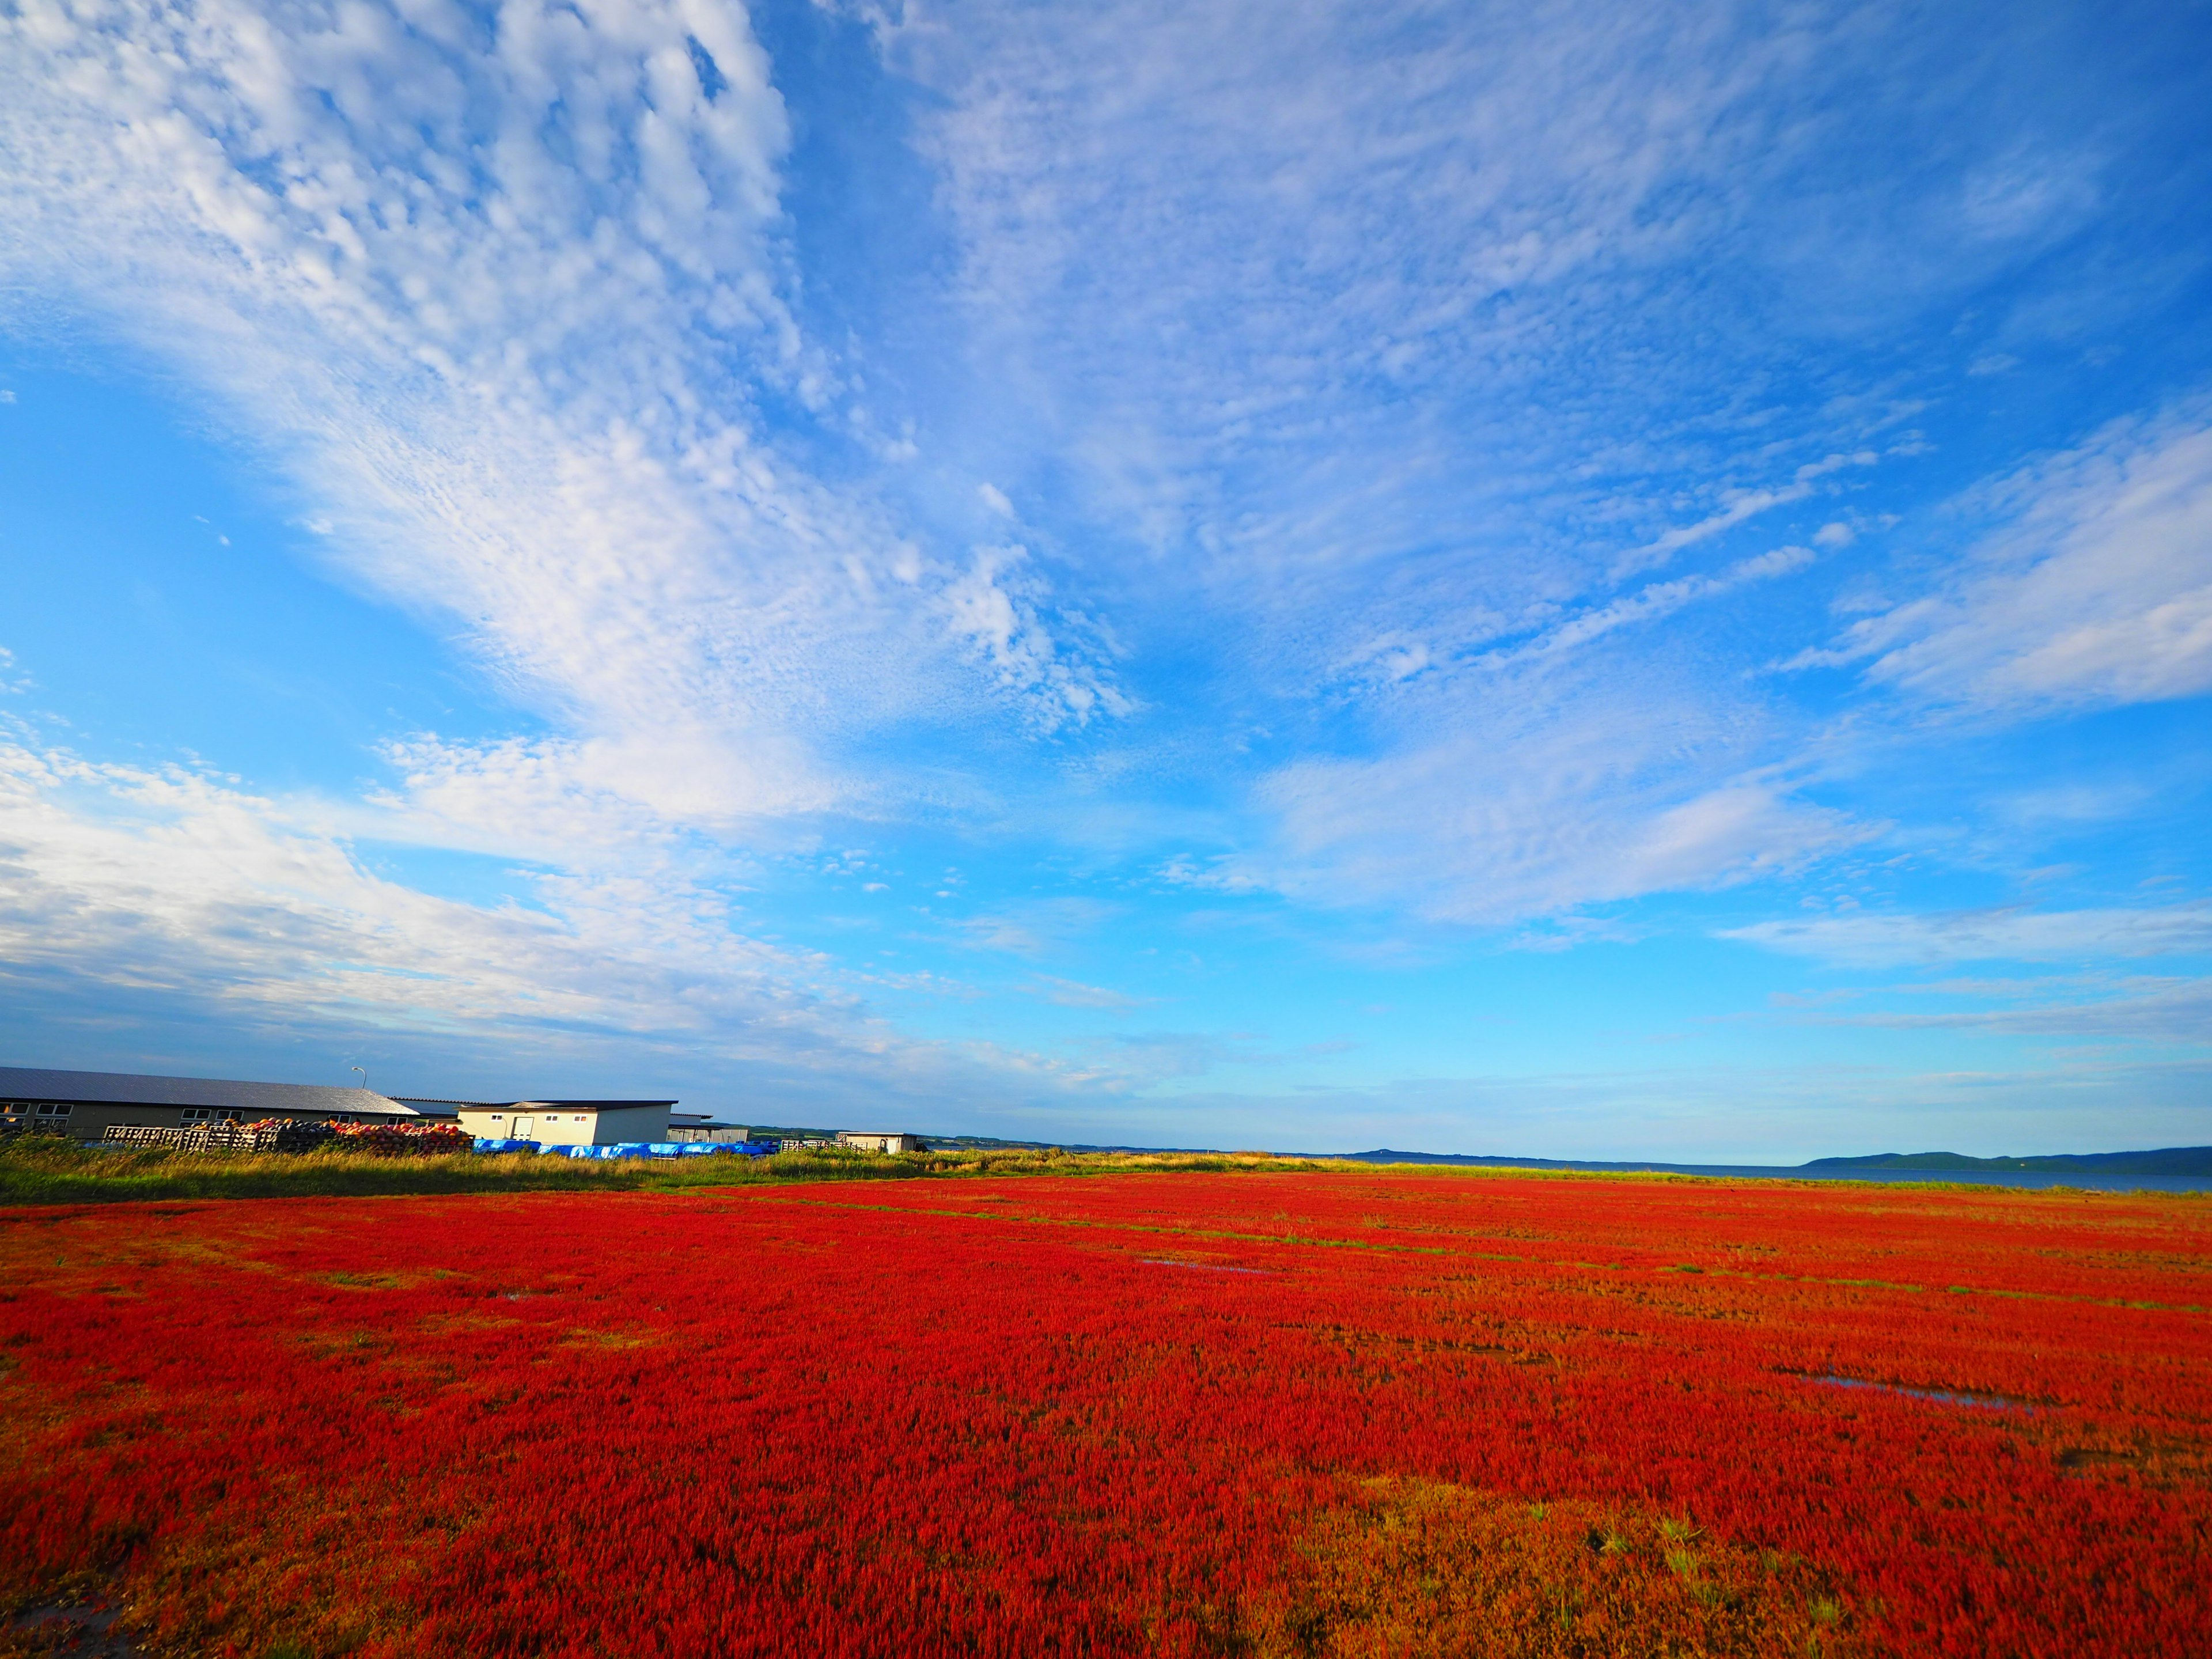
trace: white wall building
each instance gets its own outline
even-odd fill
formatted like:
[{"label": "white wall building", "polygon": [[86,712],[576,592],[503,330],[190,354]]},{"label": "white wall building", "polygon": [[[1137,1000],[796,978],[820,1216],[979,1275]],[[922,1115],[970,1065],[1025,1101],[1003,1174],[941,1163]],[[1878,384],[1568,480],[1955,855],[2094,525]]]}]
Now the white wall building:
[{"label": "white wall building", "polygon": [[912,1134],[870,1132],[841,1132],[837,1137],[840,1145],[861,1150],[884,1153],[919,1152],[927,1150],[921,1137]]},{"label": "white wall building", "polygon": [[673,1101],[561,1101],[470,1103],[459,1106],[460,1127],[478,1138],[532,1140],[543,1145],[595,1146],[666,1141]]}]

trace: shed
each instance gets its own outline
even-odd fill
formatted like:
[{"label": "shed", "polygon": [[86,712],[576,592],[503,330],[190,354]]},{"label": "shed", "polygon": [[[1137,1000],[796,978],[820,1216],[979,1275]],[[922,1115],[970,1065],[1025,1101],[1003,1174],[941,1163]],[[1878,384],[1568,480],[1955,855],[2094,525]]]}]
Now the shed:
[{"label": "shed", "polygon": [[719,1144],[748,1143],[750,1137],[748,1127],[721,1121],[708,1114],[672,1112],[666,1138],[672,1142],[707,1142]]},{"label": "shed", "polygon": [[605,1146],[626,1143],[665,1142],[669,1139],[670,1115],[674,1101],[597,1100],[544,1100],[502,1103],[456,1103],[460,1127],[475,1137],[498,1139],[520,1139],[556,1146]]},{"label": "shed", "polygon": [[883,1153],[923,1152],[928,1150],[921,1137],[910,1133],[841,1131],[837,1138],[839,1145],[861,1150]]}]

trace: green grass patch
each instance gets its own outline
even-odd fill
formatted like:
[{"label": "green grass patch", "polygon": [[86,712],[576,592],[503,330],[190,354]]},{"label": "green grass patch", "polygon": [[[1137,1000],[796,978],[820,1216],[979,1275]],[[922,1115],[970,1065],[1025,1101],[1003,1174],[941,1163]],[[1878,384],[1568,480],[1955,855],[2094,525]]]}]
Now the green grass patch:
[{"label": "green grass patch", "polygon": [[0,1143],[0,1206],[210,1199],[557,1191],[641,1191],[1024,1175],[1085,1175],[1142,1170],[1214,1171],[1364,1169],[1370,1166],[1249,1154],[1073,1154],[1050,1149],[1002,1149],[885,1155],[831,1148],[796,1151],[759,1158],[725,1155],[667,1159],[587,1160],[526,1153],[398,1158],[334,1148],[294,1153],[185,1152],[164,1148],[105,1150],[54,1137],[22,1137]]},{"label": "green grass patch", "polygon": [[[56,1136],[14,1135],[0,1140],[0,1206],[115,1201],[549,1191],[646,1191],[793,1185],[810,1182],[1164,1172],[1403,1174],[1435,1177],[1510,1177],[1529,1181],[1729,1185],[1742,1179],[1669,1172],[1562,1170],[1471,1164],[1384,1164],[1344,1159],[1273,1156],[1264,1152],[1072,1152],[1057,1148],[956,1147],[931,1152],[884,1155],[838,1147],[811,1148],[759,1158],[725,1156],[642,1160],[588,1160],[524,1153],[398,1158],[334,1146],[303,1152],[186,1152],[164,1148],[103,1149]],[[1900,1195],[1959,1192],[1989,1196],[2031,1189],[1915,1182]],[[1876,1183],[1765,1178],[1760,1186],[1863,1187]]]}]

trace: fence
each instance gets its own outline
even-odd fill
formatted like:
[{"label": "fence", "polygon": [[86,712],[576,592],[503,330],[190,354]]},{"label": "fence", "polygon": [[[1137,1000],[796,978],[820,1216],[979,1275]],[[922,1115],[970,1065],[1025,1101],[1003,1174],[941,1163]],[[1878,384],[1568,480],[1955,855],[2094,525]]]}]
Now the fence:
[{"label": "fence", "polygon": [[142,1147],[156,1147],[184,1151],[297,1152],[324,1145],[332,1138],[329,1126],[313,1121],[265,1121],[250,1124],[224,1121],[173,1128],[119,1125],[109,1125],[103,1133],[102,1145]]},{"label": "fence", "polygon": [[101,1145],[171,1149],[184,1152],[304,1152],[326,1146],[389,1156],[428,1156],[468,1149],[469,1139],[460,1130],[446,1124],[388,1123],[345,1123],[271,1119],[249,1123],[222,1121],[172,1128],[112,1124],[104,1130]]}]

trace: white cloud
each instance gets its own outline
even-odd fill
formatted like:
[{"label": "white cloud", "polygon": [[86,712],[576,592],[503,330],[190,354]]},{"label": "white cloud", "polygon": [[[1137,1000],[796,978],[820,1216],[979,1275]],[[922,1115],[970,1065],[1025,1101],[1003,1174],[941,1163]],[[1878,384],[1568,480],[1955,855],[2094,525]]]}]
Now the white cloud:
[{"label": "white cloud", "polygon": [[1030,989],[1046,1000],[1062,1006],[1125,1012],[1151,1005],[1158,999],[1134,996],[1109,988],[1049,975],[1039,975],[1033,976]]},{"label": "white cloud", "polygon": [[[946,629],[963,574],[920,555],[863,491],[825,489],[781,449],[756,407],[769,397],[830,428],[866,419],[831,359],[801,337],[788,301],[794,280],[780,196],[789,124],[744,10],[672,1],[503,7],[486,19],[446,3],[271,13],[239,0],[129,0],[112,7],[33,0],[0,17],[0,264],[17,294],[42,295],[180,370],[230,427],[282,464],[344,574],[465,629],[486,664],[568,735],[533,757],[541,777],[574,761],[580,793],[625,792],[656,812],[726,823],[854,798],[839,755],[858,735],[981,694]],[[1079,645],[1053,636],[1042,579],[1031,574],[1014,665],[992,659],[997,695],[1042,726],[1120,705]]]},{"label": "white cloud", "polygon": [[1115,684],[1063,653],[1064,640],[1052,631],[1040,612],[1042,584],[1036,579],[1024,547],[1012,546],[979,548],[967,573],[946,586],[944,598],[954,635],[965,639],[990,667],[998,685],[1015,696],[1031,726],[1045,732],[1087,724],[1094,716],[1127,714],[1134,705]]},{"label": "white cloud", "polygon": [[[755,1110],[771,1079],[793,1079],[809,1097],[899,1097],[962,1112],[1033,1109],[1079,1091],[1126,1088],[1133,1073],[1092,1062],[1079,1066],[994,1045],[949,1045],[906,1038],[869,1009],[854,988],[890,981],[750,934],[714,861],[673,845],[506,878],[515,897],[475,903],[438,896],[380,873],[349,839],[321,823],[319,805],[256,796],[205,772],[96,764],[0,735],[0,981],[37,989],[44,1006],[96,1029],[122,998],[156,997],[166,1009],[244,1041],[258,1034],[344,1030],[395,1046],[424,1039],[439,1053],[491,1047],[494,1073],[685,1067],[710,1079],[740,1071]],[[962,996],[969,988],[927,975],[904,976],[897,989]]]},{"label": "white cloud", "polygon": [[1569,618],[1528,646],[1493,653],[1486,661],[1494,664],[1539,656],[1573,648],[1625,625],[1656,621],[1700,599],[1717,596],[1748,584],[1795,574],[1810,566],[1817,556],[1809,548],[1787,546],[1742,559],[1717,573],[1650,584],[1635,592]]},{"label": "white cloud", "polygon": [[829,981],[826,963],[757,943],[734,930],[721,896],[665,870],[654,880],[617,872],[556,872],[530,879],[536,905],[477,906],[437,897],[372,874],[343,840],[318,830],[283,805],[200,773],[88,764],[64,753],[8,744],[0,750],[0,950],[13,971],[166,988],[250,1024],[303,1014],[347,1018],[370,1026],[549,1028],[748,1040],[736,1033],[781,1027],[806,1042],[859,1047],[870,1036],[860,1010]]},{"label": "white cloud", "polygon": [[[1856,1016],[1847,1023],[1895,1029],[1958,1030],[2026,1036],[2070,1036],[2212,1045],[2212,979],[2134,977],[2091,988],[2094,994],[2082,996],[2079,985],[2022,988],[2047,994],[2015,998],[2009,1005],[1937,1013],[1883,1012]],[[2075,994],[2051,997],[2047,991],[2063,988]]]},{"label": "white cloud", "polygon": [[1777,507],[1802,500],[1812,494],[1811,483],[1802,479],[1783,489],[1762,490],[1731,490],[1725,493],[1722,508],[1701,520],[1668,532],[1623,556],[1615,564],[1613,574],[1617,579],[1668,562],[1677,551],[1712,538]]},{"label": "white cloud", "polygon": [[1017,902],[954,923],[965,944],[972,948],[1001,951],[1030,958],[1059,953],[1074,939],[1092,931],[1115,913],[1113,907],[1096,900],[1066,897]]},{"label": "white cloud", "polygon": [[[1261,681],[1323,676],[1372,659],[1381,686],[1532,627],[1582,596],[1825,490],[1874,459],[1856,416],[1799,420],[1763,405],[1755,440],[1652,413],[1715,368],[1664,274],[1697,258],[1736,269],[1765,192],[1827,154],[1810,82],[1869,50],[1877,21],[1804,15],[1779,32],[1717,11],[1631,18],[1602,3],[1526,10],[1322,3],[1289,9],[1240,0],[1195,7],[1146,0],[1054,8],[960,0],[945,9],[852,7],[874,21],[891,64],[934,94],[916,117],[919,143],[942,172],[981,395],[963,412],[1006,483],[1026,472],[1051,485],[1025,514],[1081,521],[1091,539],[1143,550],[1163,599],[1235,607],[1221,649]],[[1771,100],[1777,86],[1798,88],[1784,119]]]},{"label": "white cloud", "polygon": [[1436,920],[1504,923],[1660,890],[1713,887],[1790,869],[1868,834],[1841,813],[1793,799],[1789,781],[1751,761],[1764,737],[1748,711],[1714,708],[1652,682],[1633,688],[1525,672],[1485,684],[1479,697],[1455,702],[1440,725],[1455,734],[1373,759],[1297,762],[1269,775],[1260,793],[1278,820],[1273,848],[1229,867],[1312,902],[1404,904]]},{"label": "white cloud", "polygon": [[2015,908],[1936,914],[1869,914],[1763,922],[1723,933],[1721,936],[1845,967],[1867,968],[1972,961],[2098,959],[2212,951],[2212,904],[2190,903],[2162,908],[2102,908],[2043,912]]},{"label": "white cloud", "polygon": [[1863,659],[1869,679],[1929,697],[1982,708],[2026,709],[2149,702],[2197,696],[2212,690],[2212,426],[2201,405],[2149,423],[2126,421],[2107,428],[2081,447],[2024,470],[1987,492],[1991,505],[2010,520],[1935,591],[1855,622],[1834,647],[1802,653],[1790,666],[1831,665]]}]

